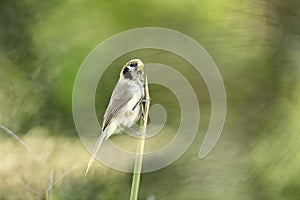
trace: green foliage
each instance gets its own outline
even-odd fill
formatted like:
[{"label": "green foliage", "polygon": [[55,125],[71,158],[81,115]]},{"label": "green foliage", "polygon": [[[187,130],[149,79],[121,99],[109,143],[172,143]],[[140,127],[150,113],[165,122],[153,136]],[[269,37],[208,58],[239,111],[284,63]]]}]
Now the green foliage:
[{"label": "green foliage", "polygon": [[[201,114],[200,128],[199,133],[190,149],[177,161],[165,169],[142,175],[140,190],[140,200],[152,195],[159,199],[299,199],[300,175],[299,139],[300,79],[299,1],[292,0],[288,3],[278,0],[230,1],[226,0],[204,1],[189,0],[145,1],[96,1],[70,0],[62,1],[54,0],[45,2],[34,0],[15,1],[1,0],[0,8],[0,123],[14,131],[32,148],[30,153],[0,129],[0,152],[1,156],[0,177],[0,199],[40,199],[29,190],[28,185],[44,196],[48,185],[50,172],[54,170],[54,180],[61,178],[50,191],[51,199],[129,199],[132,175],[117,172],[100,164],[95,165],[87,178],[83,176],[89,155],[76,136],[72,116],[72,88],[78,68],[89,52],[99,43],[112,35],[135,27],[154,26],[170,28],[187,34],[204,46],[216,63],[223,77],[227,93],[228,109],[226,122],[223,133],[216,147],[208,157],[202,160],[197,159],[198,151],[210,119],[210,97],[202,78],[194,75],[196,71],[184,59],[170,53],[151,49],[131,52],[117,59],[108,67],[98,85],[96,96],[96,106],[100,122],[123,63],[133,57],[140,57],[145,63],[154,62],[169,65],[185,76],[197,92]],[[173,138],[180,119],[179,105],[173,94],[166,88],[152,84],[149,88],[153,104],[160,103],[167,109],[168,115],[166,126],[158,136],[159,140],[151,139],[146,142],[145,150],[161,148]],[[127,146],[130,141],[126,135],[111,138],[123,147]],[[129,150],[135,152],[135,145],[130,145]]]}]

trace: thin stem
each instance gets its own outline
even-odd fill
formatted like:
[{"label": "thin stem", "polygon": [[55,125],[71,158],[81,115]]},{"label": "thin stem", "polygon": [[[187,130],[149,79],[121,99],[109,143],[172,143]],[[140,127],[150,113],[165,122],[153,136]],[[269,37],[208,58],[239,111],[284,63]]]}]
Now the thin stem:
[{"label": "thin stem", "polygon": [[132,184],[131,191],[130,200],[137,200],[140,182],[140,178],[141,174],[143,157],[145,143],[146,129],[147,125],[149,108],[150,104],[150,98],[148,84],[147,76],[146,75],[145,84],[145,102],[143,106],[143,116],[141,120],[140,134],[141,136],[139,140],[138,141],[136,153],[135,163],[134,168]]},{"label": "thin stem", "polygon": [[22,186],[28,191],[38,197],[42,200],[43,199],[45,199],[43,195],[35,189],[29,184],[23,180],[21,179],[18,180],[22,183]]},{"label": "thin stem", "polygon": [[12,131],[4,126],[2,125],[0,125],[1,130],[2,129],[7,133],[13,137],[21,144],[29,151],[30,151],[30,147],[20,138]]},{"label": "thin stem", "polygon": [[48,187],[46,191],[46,200],[50,200],[50,195],[54,179],[54,170],[52,169],[49,176],[49,182]]}]

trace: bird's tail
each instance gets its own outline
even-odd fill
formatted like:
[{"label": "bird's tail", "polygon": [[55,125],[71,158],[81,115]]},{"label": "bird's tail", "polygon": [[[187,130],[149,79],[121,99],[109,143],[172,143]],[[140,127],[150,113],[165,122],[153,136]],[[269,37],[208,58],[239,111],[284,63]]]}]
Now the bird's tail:
[{"label": "bird's tail", "polygon": [[88,163],[87,170],[86,168],[85,176],[86,176],[89,170],[92,165],[93,161],[94,161],[98,151],[100,148],[104,139],[105,139],[105,134],[102,133],[98,139],[95,145],[94,146],[91,157]]}]

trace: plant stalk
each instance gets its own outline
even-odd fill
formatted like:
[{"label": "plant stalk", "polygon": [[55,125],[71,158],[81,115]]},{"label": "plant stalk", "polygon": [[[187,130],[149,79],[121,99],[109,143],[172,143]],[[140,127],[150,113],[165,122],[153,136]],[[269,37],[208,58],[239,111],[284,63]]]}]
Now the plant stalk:
[{"label": "plant stalk", "polygon": [[136,154],[135,163],[134,167],[132,184],[131,191],[130,200],[137,200],[138,196],[140,181],[142,166],[144,149],[145,143],[146,129],[147,125],[148,117],[150,102],[150,98],[148,84],[147,75],[146,77],[144,90],[145,88],[145,101],[143,105],[142,106],[143,114],[141,119],[140,134],[140,139],[138,140]]}]

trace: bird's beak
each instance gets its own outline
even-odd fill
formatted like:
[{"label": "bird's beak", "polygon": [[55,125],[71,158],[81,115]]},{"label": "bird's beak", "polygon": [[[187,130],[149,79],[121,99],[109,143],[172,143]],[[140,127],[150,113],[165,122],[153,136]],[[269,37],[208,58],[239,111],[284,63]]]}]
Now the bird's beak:
[{"label": "bird's beak", "polygon": [[139,59],[136,59],[138,67],[137,66],[137,71],[143,71],[144,67],[144,66],[143,62]]},{"label": "bird's beak", "polygon": [[143,71],[143,69],[144,65],[142,64],[138,66],[137,70],[139,71]]}]

